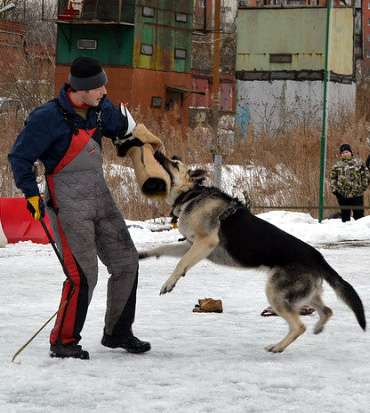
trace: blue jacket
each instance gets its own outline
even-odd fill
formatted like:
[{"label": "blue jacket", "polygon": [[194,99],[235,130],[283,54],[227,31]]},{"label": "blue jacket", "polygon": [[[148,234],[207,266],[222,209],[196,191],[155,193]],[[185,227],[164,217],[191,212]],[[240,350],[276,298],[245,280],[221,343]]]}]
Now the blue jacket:
[{"label": "blue jacket", "polygon": [[[64,118],[63,111],[56,101],[52,100],[36,108],[29,116],[23,129],[18,136],[8,156],[13,172],[16,184],[27,197],[39,194],[33,167],[36,160],[40,160],[44,164],[46,173],[51,173],[65,154],[70,144],[72,133],[72,127]],[[106,98],[101,101],[98,107],[89,109],[87,119],[80,117],[74,110],[67,95],[68,86],[64,85],[57,99],[59,103],[78,129],[94,129],[97,125],[97,118],[96,113],[99,108],[102,114],[102,133],[104,137],[113,138],[124,135],[127,129],[127,121],[121,114],[120,109],[116,107]]]}]

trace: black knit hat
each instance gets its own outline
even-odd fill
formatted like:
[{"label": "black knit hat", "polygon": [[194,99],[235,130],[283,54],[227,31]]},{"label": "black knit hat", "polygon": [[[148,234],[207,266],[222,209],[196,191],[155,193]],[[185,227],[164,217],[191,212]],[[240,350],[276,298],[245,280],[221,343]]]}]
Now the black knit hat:
[{"label": "black knit hat", "polygon": [[347,151],[351,152],[352,155],[353,153],[351,147],[349,144],[342,144],[339,149],[340,153],[345,152],[343,151]]},{"label": "black knit hat", "polygon": [[105,72],[101,66],[98,60],[88,57],[78,57],[72,62],[69,75],[68,82],[74,90],[87,90],[96,89],[106,84],[108,80]]}]

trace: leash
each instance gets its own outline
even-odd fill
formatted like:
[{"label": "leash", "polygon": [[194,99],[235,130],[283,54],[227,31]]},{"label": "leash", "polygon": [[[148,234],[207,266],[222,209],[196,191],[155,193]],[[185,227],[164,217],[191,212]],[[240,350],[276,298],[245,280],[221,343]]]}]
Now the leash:
[{"label": "leash", "polygon": [[43,218],[41,218],[40,222],[51,245],[62,267],[64,273],[71,284],[71,288],[67,297],[63,303],[62,302],[57,311],[46,321],[44,323],[30,338],[26,343],[19,348],[13,356],[11,362],[13,363],[17,357],[34,339],[56,316],[59,312],[63,312],[63,319],[64,317],[64,311],[69,302],[70,299],[75,289],[75,284],[72,279],[64,263],[64,261],[55,244],[55,242],[48,229],[45,223]]}]

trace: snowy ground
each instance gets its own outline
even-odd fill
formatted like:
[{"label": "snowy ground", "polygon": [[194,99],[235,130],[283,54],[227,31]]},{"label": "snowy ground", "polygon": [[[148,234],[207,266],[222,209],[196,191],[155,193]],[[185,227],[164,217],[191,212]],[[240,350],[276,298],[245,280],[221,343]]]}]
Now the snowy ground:
[{"label": "snowy ground", "polygon": [[[314,337],[311,330],[316,320],[315,315],[303,317],[308,329],[306,334],[281,354],[266,353],[264,346],[280,339],[288,331],[285,323],[278,317],[262,318],[259,314],[266,305],[264,290],[265,274],[219,267],[205,261],[190,271],[186,278],[180,281],[173,292],[159,297],[159,289],[175,265],[176,259],[144,260],[141,265],[135,332],[141,338],[152,342],[152,351],[143,355],[134,355],[119,351],[110,351],[99,344],[103,327],[107,273],[104,267],[100,266],[100,277],[84,328],[82,344],[90,351],[91,361],[49,359],[48,354],[49,325],[19,357],[19,364],[11,363],[12,355],[56,309],[64,276],[50,246],[21,243],[0,249],[0,273],[2,285],[0,295],[0,412],[82,412],[138,413],[167,412],[249,412],[278,413],[283,412],[368,413],[370,402],[370,347],[369,332],[363,333],[349,309],[337,299],[329,286],[325,285],[325,300],[335,313],[323,334]],[[356,288],[364,303],[370,320],[370,217],[346,224],[333,220],[319,224],[307,214],[283,213],[262,214],[263,218],[317,246],[334,268]],[[142,222],[130,228],[138,249],[149,243],[167,242],[178,239],[177,231],[151,233]],[[191,311],[198,299],[205,297],[222,298],[225,312],[221,314],[196,314]]]}]

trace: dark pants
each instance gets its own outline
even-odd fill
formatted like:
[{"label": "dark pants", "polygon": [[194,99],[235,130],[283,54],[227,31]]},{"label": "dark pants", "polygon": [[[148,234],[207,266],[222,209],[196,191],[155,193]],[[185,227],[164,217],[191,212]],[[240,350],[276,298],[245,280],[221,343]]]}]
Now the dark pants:
[{"label": "dark pants", "polygon": [[[353,216],[355,220],[359,219],[364,217],[364,207],[363,209],[364,202],[364,197],[362,196],[346,198],[339,194],[336,194],[337,199],[340,207],[346,206],[347,208],[341,208],[341,218],[343,222],[350,221],[351,213],[351,209],[353,212]],[[350,207],[358,207],[356,208],[348,208]]]}]

